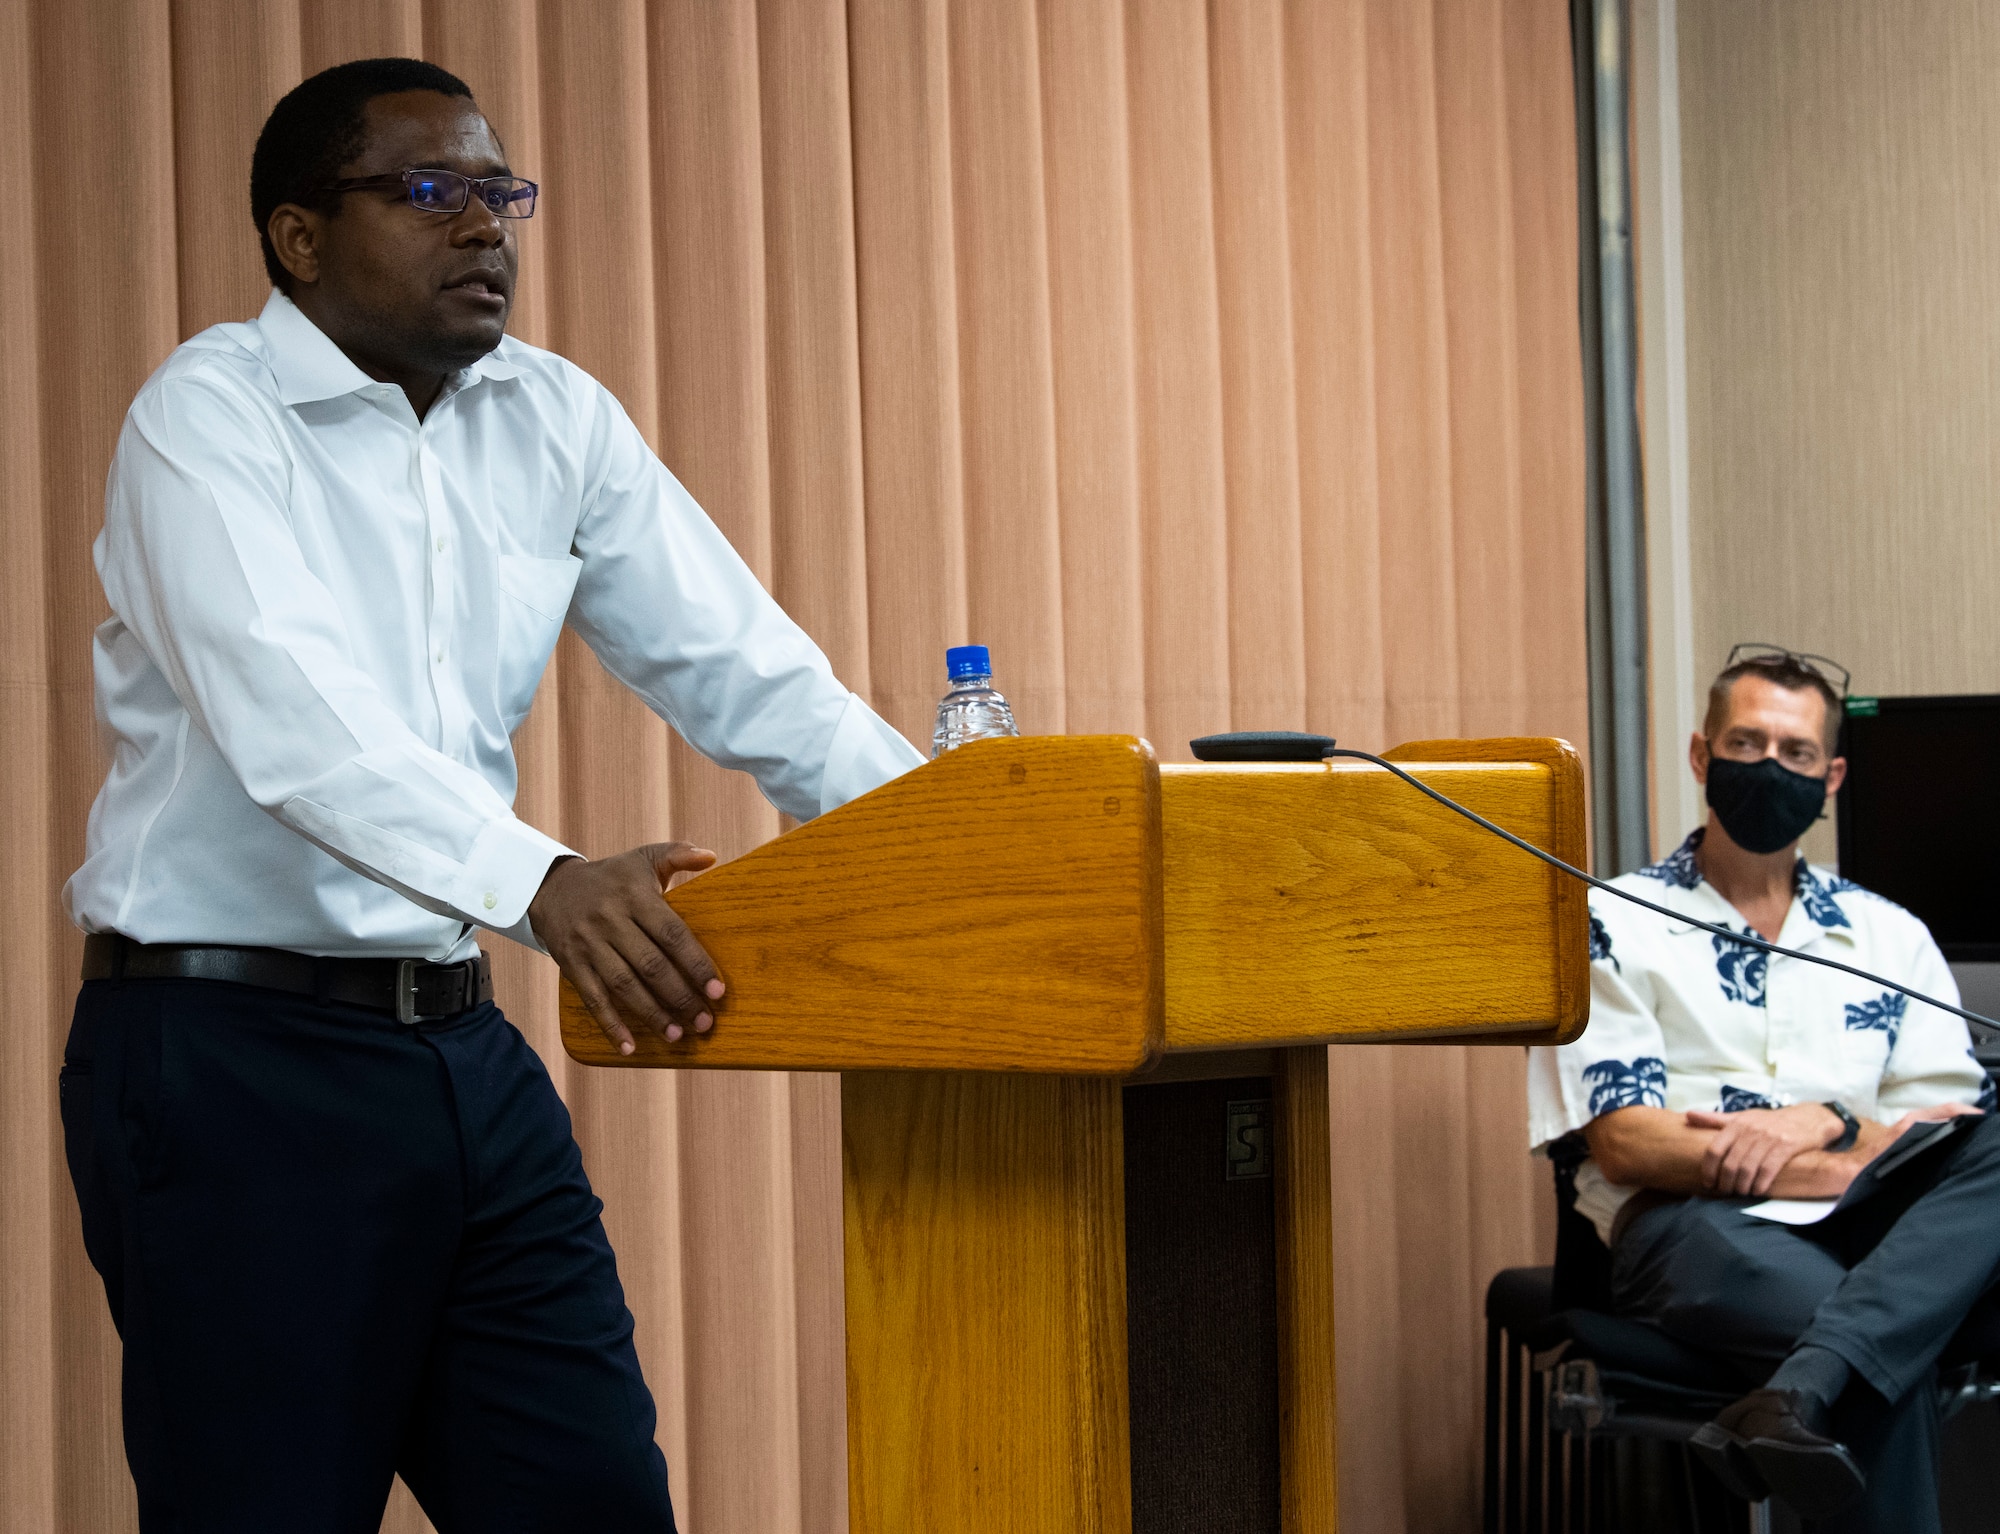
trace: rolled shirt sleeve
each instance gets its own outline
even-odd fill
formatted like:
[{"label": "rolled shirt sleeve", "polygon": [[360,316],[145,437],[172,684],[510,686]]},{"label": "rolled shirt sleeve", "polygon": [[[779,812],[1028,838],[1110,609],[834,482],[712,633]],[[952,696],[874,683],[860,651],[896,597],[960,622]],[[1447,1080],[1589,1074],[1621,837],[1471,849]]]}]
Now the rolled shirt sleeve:
[{"label": "rolled shirt sleeve", "polygon": [[1591,1006],[1589,1022],[1583,1036],[1568,1045],[1530,1050],[1530,1145],[1539,1149],[1606,1113],[1630,1106],[1665,1107],[1667,1098],[1667,1048],[1650,994],[1649,973],[1638,952],[1645,946],[1635,933],[1617,932],[1593,909],[1591,917]]}]

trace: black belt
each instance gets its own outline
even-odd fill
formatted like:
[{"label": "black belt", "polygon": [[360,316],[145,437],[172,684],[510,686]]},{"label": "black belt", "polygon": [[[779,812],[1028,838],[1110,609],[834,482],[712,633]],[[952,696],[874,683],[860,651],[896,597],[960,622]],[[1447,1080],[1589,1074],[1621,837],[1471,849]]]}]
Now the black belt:
[{"label": "black belt", "polygon": [[113,932],[87,935],[81,976],[85,981],[107,979],[193,978],[245,984],[388,1013],[404,1024],[449,1018],[491,1000],[493,993],[488,955],[458,963],[442,964],[415,959],[318,957],[272,948],[138,943]]}]

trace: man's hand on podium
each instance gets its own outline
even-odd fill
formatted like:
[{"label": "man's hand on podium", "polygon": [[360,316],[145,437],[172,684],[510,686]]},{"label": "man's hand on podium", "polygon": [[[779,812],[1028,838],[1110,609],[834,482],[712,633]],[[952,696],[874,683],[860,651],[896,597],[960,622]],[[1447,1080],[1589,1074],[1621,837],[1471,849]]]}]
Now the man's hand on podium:
[{"label": "man's hand on podium", "polygon": [[690,1023],[698,1034],[713,1026],[713,1007],[726,990],[708,954],[661,895],[674,873],[699,871],[714,865],[716,854],[681,843],[647,845],[601,861],[564,857],[551,866],[527,912],[534,932],[621,1054],[630,1055],[636,1047],[624,1019],[636,1019],[671,1041],[679,1040]]}]

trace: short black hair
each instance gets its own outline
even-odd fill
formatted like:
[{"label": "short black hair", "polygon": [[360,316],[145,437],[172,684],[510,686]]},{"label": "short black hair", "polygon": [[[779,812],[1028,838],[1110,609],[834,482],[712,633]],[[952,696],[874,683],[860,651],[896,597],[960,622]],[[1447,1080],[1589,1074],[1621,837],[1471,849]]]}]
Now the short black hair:
[{"label": "short black hair", "polygon": [[251,210],[272,284],[286,291],[291,278],[277,258],[267,231],[272,212],[285,203],[313,206],[323,188],[364,146],[366,105],[376,97],[414,90],[431,90],[447,96],[472,99],[472,91],[460,78],[433,64],[418,59],[390,57],[350,61],[319,72],[293,88],[274,106],[260,133],[253,154],[250,179]]},{"label": "short black hair", "polygon": [[1797,657],[1785,656],[1754,656],[1734,663],[1721,672],[1711,685],[1702,734],[1711,740],[1726,722],[1733,687],[1740,678],[1751,675],[1790,692],[1817,691],[1825,707],[1823,734],[1825,747],[1830,755],[1835,751],[1844,714],[1843,698],[1817,668]]}]

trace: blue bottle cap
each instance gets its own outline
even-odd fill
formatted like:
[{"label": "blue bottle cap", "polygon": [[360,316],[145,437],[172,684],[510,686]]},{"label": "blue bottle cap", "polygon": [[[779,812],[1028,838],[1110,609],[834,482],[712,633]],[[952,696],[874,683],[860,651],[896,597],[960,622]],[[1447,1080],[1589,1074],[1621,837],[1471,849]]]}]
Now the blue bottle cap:
[{"label": "blue bottle cap", "polygon": [[990,653],[986,645],[965,645],[947,648],[946,655],[948,678],[953,681],[969,677],[991,675]]}]

